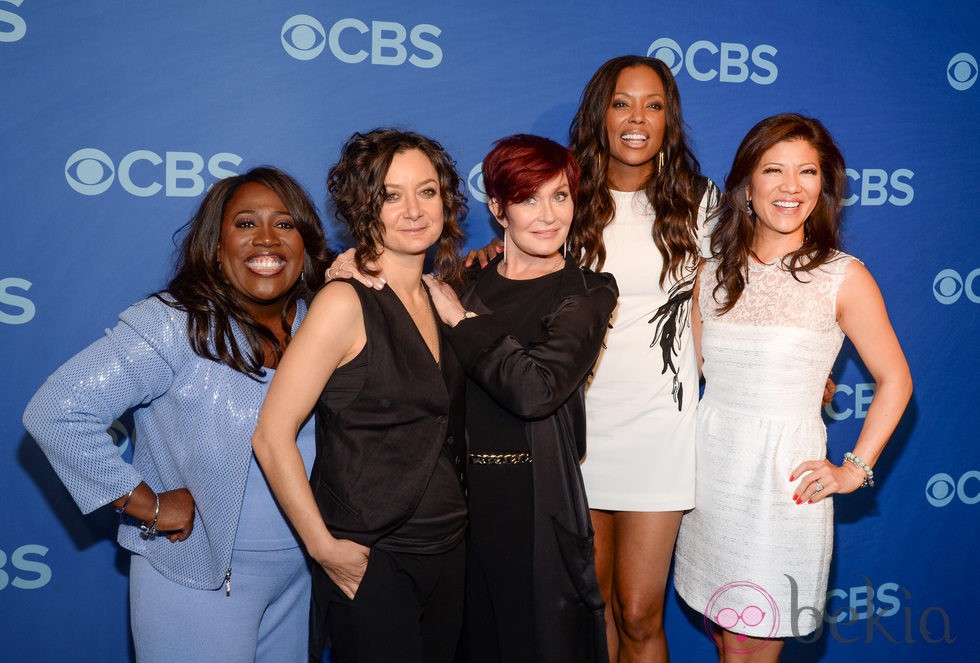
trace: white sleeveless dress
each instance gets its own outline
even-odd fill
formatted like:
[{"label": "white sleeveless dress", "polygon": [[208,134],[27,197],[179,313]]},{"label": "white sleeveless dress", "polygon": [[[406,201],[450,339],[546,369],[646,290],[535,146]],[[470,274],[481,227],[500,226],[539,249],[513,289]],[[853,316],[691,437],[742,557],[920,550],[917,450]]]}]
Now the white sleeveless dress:
[{"label": "white sleeveless dress", "polygon": [[826,429],[821,418],[821,401],[826,380],[844,339],[836,320],[836,297],[851,256],[839,252],[821,268],[801,275],[802,284],[777,262],[763,265],[751,261],[746,288],[731,312],[718,316],[712,294],[716,282],[716,260],[708,261],[701,272],[699,303],[703,322],[702,345],[705,391],[698,410],[696,490],[696,508],[683,517],[675,553],[675,588],[688,605],[733,632],[761,638],[788,637],[814,632],[824,609],[833,538],[833,500],[797,505],[792,498],[801,480],[789,481],[791,471],[802,461],[826,457]]},{"label": "white sleeveless dress", "polygon": [[[672,309],[666,316],[654,320],[659,308],[672,296],[692,290],[697,262],[691,259],[678,281],[668,276],[663,287],[658,283],[664,261],[651,236],[655,213],[643,192],[610,191],[615,204],[615,219],[604,229],[603,238],[607,254],[602,270],[614,274],[620,294],[609,331],[586,393],[587,425],[587,453],[582,469],[590,508],[620,511],[670,511],[691,509],[694,505],[695,417],[699,389],[697,367],[689,321],[690,300]],[[696,232],[703,251],[707,241],[706,220],[718,197],[717,188],[709,182],[699,208]]]}]

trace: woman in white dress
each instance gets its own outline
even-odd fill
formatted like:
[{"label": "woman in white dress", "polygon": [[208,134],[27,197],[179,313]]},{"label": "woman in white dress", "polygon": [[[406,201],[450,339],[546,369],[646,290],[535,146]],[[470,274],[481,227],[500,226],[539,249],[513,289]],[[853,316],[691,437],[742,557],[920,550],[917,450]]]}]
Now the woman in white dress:
[{"label": "woman in white dress", "polygon": [[699,377],[689,321],[693,285],[705,223],[718,199],[716,187],[699,174],[699,165],[685,141],[678,89],[668,66],[657,59],[624,55],[605,62],[587,84],[570,130],[570,147],[582,166],[583,176],[570,235],[570,249],[583,265],[614,273],[620,288],[619,304],[587,395],[587,454],[583,470],[595,533],[597,574],[607,609],[607,638],[612,662],[664,662],[669,660],[662,618],[667,580],[674,544],[683,511],[694,507],[694,432]]},{"label": "woman in white dress", "polygon": [[[844,159],[824,126],[812,118],[787,113],[762,120],[744,138],[734,159],[712,239],[713,257],[701,267],[696,296],[700,308],[693,313],[695,339],[702,355],[706,389],[697,414],[697,507],[683,518],[676,550],[675,587],[686,603],[705,615],[706,624],[719,632],[719,660],[777,661],[785,638],[803,636],[817,629],[823,614],[832,545],[832,496],[873,484],[873,466],[900,419],[911,393],[910,372],[875,282],[861,262],[838,250],[838,233],[845,174]],[[846,333],[878,385],[854,449],[837,465],[826,458],[826,430],[820,415],[821,391]]]}]

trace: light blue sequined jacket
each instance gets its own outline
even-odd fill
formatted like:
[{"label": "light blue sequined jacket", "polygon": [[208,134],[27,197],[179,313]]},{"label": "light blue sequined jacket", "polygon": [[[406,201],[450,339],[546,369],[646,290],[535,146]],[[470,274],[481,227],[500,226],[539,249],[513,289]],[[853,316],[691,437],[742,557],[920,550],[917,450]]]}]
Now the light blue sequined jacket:
[{"label": "light blue sequined jacket", "polygon": [[[144,480],[157,493],[186,486],[196,502],[194,528],[188,540],[175,544],[163,537],[143,541],[136,526],[121,524],[117,539],[123,547],[143,556],[166,577],[192,588],[215,589],[222,584],[232,553],[252,453],[250,442],[266,387],[223,364],[195,355],[187,339],[186,314],[151,297],[123,311],[115,328],[60,367],[35,394],[24,413],[24,423],[83,512],[88,513],[124,495]],[[134,408],[135,431],[133,465],[122,460],[107,430],[114,420],[129,408]],[[293,332],[306,315],[306,305],[298,301]],[[249,347],[237,327],[236,336],[240,347]]]}]

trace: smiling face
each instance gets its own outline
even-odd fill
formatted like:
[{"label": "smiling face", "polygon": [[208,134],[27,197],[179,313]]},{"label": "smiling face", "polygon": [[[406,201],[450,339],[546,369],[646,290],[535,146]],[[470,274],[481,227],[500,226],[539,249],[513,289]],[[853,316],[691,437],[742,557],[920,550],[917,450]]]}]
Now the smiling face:
[{"label": "smiling face", "polygon": [[527,200],[508,205],[504,211],[496,200],[490,200],[490,210],[505,229],[510,241],[508,260],[528,261],[553,260],[565,241],[572,219],[574,208],[567,178],[564,173],[560,173],[540,186]]},{"label": "smiling face", "polygon": [[222,216],[218,256],[222,273],[232,287],[244,296],[253,315],[260,317],[260,309],[281,307],[282,302],[301,275],[304,263],[304,242],[291,216],[279,196],[261,184],[250,182],[240,186],[226,203]]},{"label": "smiling face", "polygon": [[660,76],[647,66],[639,65],[623,69],[618,76],[614,90],[605,114],[605,122],[609,153],[607,176],[611,187],[621,190],[637,190],[642,187],[653,172],[653,162],[662,145],[667,121],[665,88]]},{"label": "smiling face", "polygon": [[787,250],[792,250],[804,241],[805,233],[804,224],[820,200],[822,189],[822,177],[818,152],[810,143],[804,140],[791,140],[777,143],[764,152],[752,175],[746,190],[746,197],[754,210],[757,219],[756,230],[756,241],[777,241]]},{"label": "smiling face", "polygon": [[383,239],[384,254],[393,255],[423,256],[429,247],[439,240],[443,229],[444,211],[438,174],[431,160],[419,149],[410,149],[394,155],[384,180],[385,197],[381,208],[380,215],[384,230]]}]

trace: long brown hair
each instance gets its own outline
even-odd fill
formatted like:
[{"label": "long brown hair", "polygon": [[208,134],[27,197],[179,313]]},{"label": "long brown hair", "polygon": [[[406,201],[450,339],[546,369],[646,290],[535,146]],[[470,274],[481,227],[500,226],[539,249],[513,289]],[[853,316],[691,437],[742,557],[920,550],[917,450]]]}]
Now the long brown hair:
[{"label": "long brown hair", "polygon": [[570,249],[581,265],[602,268],[606,255],[602,232],[615,216],[614,202],[608,190],[607,175],[610,148],[605,119],[620,72],[630,67],[647,66],[662,79],[666,95],[666,126],[662,146],[664,165],[662,170],[653,172],[643,189],[655,213],[651,235],[665,262],[659,280],[662,287],[668,275],[680,280],[685,265],[698,256],[696,233],[697,214],[700,201],[696,199],[700,166],[686,142],[679,92],[670,68],[659,59],[629,55],[614,58],[604,63],[596,72],[583,91],[579,107],[570,126],[570,148],[577,158],[582,170],[582,179],[569,236]]},{"label": "long brown hair", "polygon": [[804,224],[804,242],[799,248],[783,258],[783,266],[799,281],[800,274],[814,270],[828,261],[839,247],[839,236],[843,193],[846,183],[844,158],[826,127],[816,119],[793,113],[774,115],[761,121],[750,130],[740,144],[725,182],[725,188],[711,240],[712,254],[718,257],[717,284],[712,294],[722,314],[732,309],[745,288],[747,266],[755,236],[756,218],[745,194],[753,175],[766,151],[780,142],[802,140],[810,144],[818,154],[821,177],[821,194],[816,205]]},{"label": "long brown hair", "polygon": [[462,236],[460,225],[467,212],[466,199],[462,191],[462,181],[455,169],[453,160],[438,142],[416,133],[392,129],[380,128],[364,133],[354,133],[342,147],[340,159],[329,171],[327,186],[337,218],[345,223],[355,244],[355,261],[360,272],[375,275],[379,272],[367,268],[367,263],[376,261],[381,254],[383,243],[383,224],[381,220],[381,210],[385,197],[384,181],[394,155],[416,148],[429,159],[437,172],[444,212],[443,229],[436,250],[434,269],[446,281],[456,281],[461,274],[460,251]]},{"label": "long brown hair", "polygon": [[[278,361],[285,349],[274,332],[259,322],[249,313],[245,298],[224,278],[217,265],[217,254],[224,208],[237,190],[246,183],[257,183],[273,191],[283,202],[304,242],[304,263],[301,276],[292,287],[283,303],[281,322],[287,341],[292,333],[288,318],[298,298],[309,299],[323,284],[325,267],[331,258],[320,219],[311,200],[300,184],[289,175],[275,168],[264,166],[216,182],[205,196],[193,217],[177,233],[186,233],[178,251],[174,274],[165,292],[156,293],[157,299],[188,313],[187,330],[191,347],[198,356],[222,363],[253,378],[264,377],[267,347],[272,349]],[[240,349],[233,332],[236,322],[248,341],[248,348]]]}]

